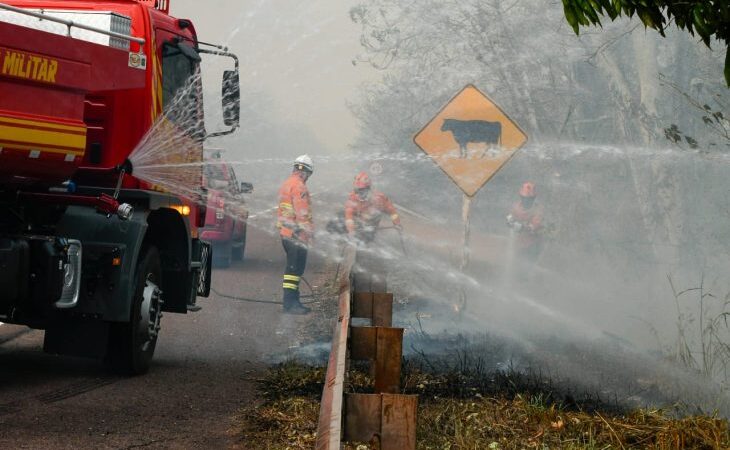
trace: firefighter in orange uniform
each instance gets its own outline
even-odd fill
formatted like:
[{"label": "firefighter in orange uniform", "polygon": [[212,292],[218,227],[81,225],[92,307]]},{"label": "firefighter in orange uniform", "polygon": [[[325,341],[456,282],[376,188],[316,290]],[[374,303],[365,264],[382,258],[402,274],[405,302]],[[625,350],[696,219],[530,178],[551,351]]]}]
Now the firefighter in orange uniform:
[{"label": "firefighter in orange uniform", "polygon": [[520,200],[514,204],[507,218],[506,217],[508,226],[518,233],[517,240],[518,255],[531,259],[534,263],[540,254],[542,247],[543,210],[542,205],[536,203],[536,193],[535,184],[531,182],[525,182],[522,186],[519,192]]},{"label": "firefighter in orange uniform", "polygon": [[399,216],[392,203],[386,195],[373,189],[371,181],[366,172],[360,172],[355,178],[353,185],[354,190],[350,193],[345,205],[345,226],[349,236],[354,237],[366,243],[372,242],[383,214],[389,215],[395,228],[401,231],[402,227]]},{"label": "firefighter in orange uniform", "polygon": [[279,189],[278,219],[277,226],[279,230],[287,260],[283,278],[283,306],[284,312],[292,314],[308,314],[311,310],[300,303],[300,282],[306,266],[308,246],[313,236],[313,226],[309,191],[306,186],[306,182],[313,172],[312,158],[307,155],[300,155],[294,162],[294,168],[291,174]]}]

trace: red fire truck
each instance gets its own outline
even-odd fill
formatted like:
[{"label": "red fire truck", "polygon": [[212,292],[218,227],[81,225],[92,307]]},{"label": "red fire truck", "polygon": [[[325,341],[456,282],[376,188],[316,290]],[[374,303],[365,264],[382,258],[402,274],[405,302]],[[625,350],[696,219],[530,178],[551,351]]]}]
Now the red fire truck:
[{"label": "red fire truck", "polygon": [[212,245],[213,251],[213,266],[222,268],[229,267],[232,260],[241,261],[244,257],[246,243],[248,211],[243,195],[253,192],[253,184],[246,182],[238,182],[233,167],[220,159],[213,159],[210,164],[206,165],[205,176],[208,188],[207,212],[205,226],[201,231],[201,237]]},{"label": "red fire truck", "polygon": [[[0,321],[45,330],[44,349],[51,353],[100,358],[122,373],[139,374],[147,371],[154,352],[163,312],[185,313],[197,309],[195,299],[209,294],[212,256],[210,245],[198,237],[206,216],[202,169],[203,142],[207,137],[230,133],[239,126],[238,58],[221,47],[199,42],[191,20],[171,18],[167,0],[47,1],[13,1],[0,2]],[[232,58],[233,68],[223,73],[222,94],[224,131],[207,135],[203,114],[201,78],[201,55]],[[142,141],[160,147],[151,149],[163,163],[186,163],[185,191],[180,194],[136,173],[133,153]],[[174,135],[174,145],[145,137],[161,128]],[[175,112],[171,105],[182,100],[184,113]]]}]

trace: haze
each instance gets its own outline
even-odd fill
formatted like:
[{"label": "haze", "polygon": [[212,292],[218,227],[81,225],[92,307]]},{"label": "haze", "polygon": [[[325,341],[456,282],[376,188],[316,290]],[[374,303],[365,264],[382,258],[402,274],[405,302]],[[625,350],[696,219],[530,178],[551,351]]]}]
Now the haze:
[{"label": "haze", "polygon": [[[244,91],[251,89],[264,93],[273,104],[262,105],[274,110],[278,119],[303,124],[311,131],[327,152],[341,150],[353,141],[357,131],[355,121],[346,104],[347,98],[352,98],[359,83],[376,74],[364,66],[353,66],[352,61],[359,51],[360,28],[351,22],[348,11],[357,2],[349,0],[320,0],[305,2],[287,0],[230,2],[225,0],[216,0],[205,3],[204,10],[210,12],[201,14],[201,3],[191,0],[172,0],[170,13],[177,17],[193,17],[200,40],[213,43],[224,43],[241,59],[241,84]],[[243,96],[244,110],[247,99]],[[229,7],[233,4],[237,5],[234,10]]]}]

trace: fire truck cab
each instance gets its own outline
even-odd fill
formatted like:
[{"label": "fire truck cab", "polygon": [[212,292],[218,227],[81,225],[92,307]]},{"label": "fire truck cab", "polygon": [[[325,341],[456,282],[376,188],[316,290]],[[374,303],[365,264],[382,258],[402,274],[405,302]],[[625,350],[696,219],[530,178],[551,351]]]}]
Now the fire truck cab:
[{"label": "fire truck cab", "polygon": [[[23,0],[0,2],[0,269],[0,321],[45,330],[44,350],[52,353],[101,358],[123,373],[140,374],[148,370],[157,342],[163,312],[186,313],[197,308],[196,297],[209,295],[212,256],[211,245],[199,237],[206,215],[202,168],[204,139],[233,132],[239,125],[238,59],[222,47],[200,44],[192,21],[171,17],[167,0]],[[208,133],[203,114],[201,55],[230,58],[235,67],[224,72],[222,87],[224,132]],[[180,191],[156,176],[154,167],[187,166],[179,175]]]}]

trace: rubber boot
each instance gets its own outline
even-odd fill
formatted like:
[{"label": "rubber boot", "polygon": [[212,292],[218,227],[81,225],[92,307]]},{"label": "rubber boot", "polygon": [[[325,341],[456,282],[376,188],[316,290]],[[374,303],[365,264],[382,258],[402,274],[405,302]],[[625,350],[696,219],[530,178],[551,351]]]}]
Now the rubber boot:
[{"label": "rubber boot", "polygon": [[307,314],[311,311],[311,309],[301,304],[299,300],[299,291],[288,289],[284,289],[283,304],[283,308],[285,313],[290,314],[302,315]]}]

